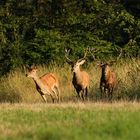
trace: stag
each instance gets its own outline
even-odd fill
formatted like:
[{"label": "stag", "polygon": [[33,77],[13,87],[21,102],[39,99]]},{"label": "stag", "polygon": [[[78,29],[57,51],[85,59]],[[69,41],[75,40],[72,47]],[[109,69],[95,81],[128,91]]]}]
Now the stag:
[{"label": "stag", "polygon": [[[101,96],[104,97],[108,96],[109,99],[112,99],[113,92],[115,87],[116,87],[117,82],[115,73],[112,71],[110,65],[119,60],[122,55],[122,49],[120,49],[119,52],[120,52],[119,56],[118,56],[116,61],[114,60],[109,62],[97,64],[98,65],[100,66],[102,70],[101,70],[102,72],[101,73],[100,84]],[[94,53],[98,51],[99,50],[97,50],[94,48],[90,49],[89,50],[89,51],[94,59],[95,61],[96,59]]]},{"label": "stag", "polygon": [[112,63],[107,62],[109,63],[102,63],[100,64],[102,71],[100,80],[100,84],[101,96],[104,97],[108,96],[111,100],[112,98],[113,91],[116,85],[116,78],[115,73],[111,70],[110,65]]},{"label": "stag", "polygon": [[117,83],[118,83],[116,79],[116,74],[111,70],[110,65],[112,65],[112,64],[120,59],[123,53],[123,51],[121,47],[118,51],[119,51],[119,54],[116,60],[113,60],[109,62],[105,63],[101,63],[100,65],[102,70],[100,82],[100,88],[102,96],[102,97],[104,96],[108,96],[111,100],[112,98],[113,93],[115,86],[116,88]]},{"label": "stag", "polygon": [[88,95],[89,80],[89,76],[87,72],[80,69],[80,66],[84,64],[85,63],[85,59],[87,52],[87,51],[85,52],[84,57],[79,59],[76,61],[74,61],[69,58],[68,59],[69,51],[71,50],[65,50],[65,52],[66,62],[71,65],[72,70],[73,74],[72,83],[77,93],[78,97],[84,101],[86,99],[87,101]]},{"label": "stag", "polygon": [[26,77],[29,77],[33,79],[36,85],[36,88],[37,90],[40,94],[45,102],[47,102],[46,96],[44,95],[48,95],[51,96],[53,102],[53,104],[56,98],[58,102],[60,101],[60,97],[59,82],[58,78],[54,75],[56,74],[50,73],[46,74],[40,77],[37,74],[37,70],[39,70],[35,67],[28,67],[28,74],[27,72]]}]

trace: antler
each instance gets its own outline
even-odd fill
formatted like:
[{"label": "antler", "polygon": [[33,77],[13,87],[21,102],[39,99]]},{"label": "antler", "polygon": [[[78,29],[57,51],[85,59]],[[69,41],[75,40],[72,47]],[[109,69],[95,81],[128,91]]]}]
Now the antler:
[{"label": "antler", "polygon": [[119,60],[121,57],[123,53],[123,49],[121,47],[119,51],[120,51],[118,58],[117,56],[117,60]]},{"label": "antler", "polygon": [[113,63],[118,61],[121,57],[123,52],[122,48],[120,48],[119,52],[120,50],[120,52],[116,60],[111,60],[108,62],[106,62],[110,65],[113,64]]},{"label": "antler", "polygon": [[96,48],[88,48],[88,53],[89,51],[92,56],[93,60],[96,60],[96,58],[94,54],[98,51]]},{"label": "antler", "polygon": [[120,52],[116,60],[112,60],[107,63],[110,64],[111,64],[119,60],[122,56],[123,51],[121,47],[119,51],[120,51]]},{"label": "antler", "polygon": [[85,59],[87,55],[88,49],[85,49],[84,52],[84,56],[81,58],[76,61],[79,62]]},{"label": "antler", "polygon": [[22,67],[24,70],[28,69],[29,71],[30,67],[28,64],[23,64]]},{"label": "antler", "polygon": [[65,47],[65,56],[67,63],[71,64],[72,63],[74,62],[69,58],[68,57],[70,50],[71,49],[66,49]]}]

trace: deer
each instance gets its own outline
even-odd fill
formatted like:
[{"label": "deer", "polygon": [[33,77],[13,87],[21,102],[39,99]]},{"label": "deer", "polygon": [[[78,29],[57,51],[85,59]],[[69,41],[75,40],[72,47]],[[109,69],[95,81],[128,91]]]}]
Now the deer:
[{"label": "deer", "polygon": [[36,86],[36,90],[38,91],[42,98],[43,98],[44,102],[47,102],[46,95],[52,96],[51,97],[53,104],[56,98],[59,103],[60,101],[60,94],[59,85],[59,81],[55,74],[53,73],[44,74],[44,75],[40,77],[37,75],[37,71],[38,71],[37,67],[33,66],[32,67],[28,67],[28,72],[26,73],[26,77],[32,78],[34,81]]},{"label": "deer", "polygon": [[112,99],[113,92],[117,82],[115,73],[112,71],[110,67],[111,63],[107,62],[105,63],[101,63],[100,65],[101,69],[101,73],[100,84],[101,97],[106,97],[107,95],[109,99]]},{"label": "deer", "polygon": [[85,71],[80,69],[80,66],[84,64],[86,60],[85,59],[87,52],[85,52],[84,57],[79,59],[76,61],[72,60],[68,57],[69,53],[70,50],[65,49],[65,54],[66,62],[70,65],[71,65],[72,70],[73,74],[72,83],[77,93],[79,99],[82,99],[84,102],[86,98],[87,101],[88,96],[89,80],[89,74]]},{"label": "deer", "polygon": [[101,69],[102,73],[101,71],[100,86],[101,94],[102,98],[104,96],[108,96],[108,97],[111,101],[113,94],[113,92],[116,87],[116,86],[118,83],[117,78],[116,80],[116,75],[114,71],[112,71],[110,66],[115,62],[119,60],[121,57],[123,53],[123,49],[121,47],[119,50],[119,54],[116,60],[112,60],[105,63],[100,63],[100,66],[102,70]]},{"label": "deer", "polygon": [[[101,68],[101,71],[100,84],[101,97],[104,98],[102,97],[107,97],[108,95],[108,97],[111,101],[113,94],[113,92],[117,84],[118,83],[116,79],[116,75],[115,72],[112,71],[110,65],[111,67],[111,63],[112,65],[114,61],[115,62],[119,60],[122,55],[122,49],[119,50],[120,52],[119,56],[118,56],[116,61],[114,60],[103,63],[101,61],[100,65],[98,62],[97,66],[98,64]],[[89,51],[91,54],[93,58],[93,60],[97,61],[96,60],[96,56],[95,58],[94,52],[95,52],[99,51],[94,48],[91,49],[93,50],[89,49]]]}]

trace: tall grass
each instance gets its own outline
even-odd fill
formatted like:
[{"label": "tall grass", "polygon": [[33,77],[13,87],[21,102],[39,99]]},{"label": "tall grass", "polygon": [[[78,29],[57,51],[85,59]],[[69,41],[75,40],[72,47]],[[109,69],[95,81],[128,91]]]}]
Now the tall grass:
[{"label": "tall grass", "polygon": [[[16,69],[18,70],[12,71],[6,76],[1,77],[0,80],[1,84],[0,85],[0,102],[29,102],[31,103],[42,102],[42,99],[39,94],[35,89],[35,85],[32,79],[25,77],[26,70],[20,69]],[[112,68],[115,72],[116,73],[118,82],[117,87],[114,92],[113,99],[114,100],[139,100],[140,96],[140,60],[134,59],[128,60],[130,59],[126,60],[121,60],[113,65]],[[53,64],[48,67],[46,65],[42,66],[38,66],[38,75],[40,76],[46,73],[52,72],[56,73],[59,78],[60,81],[61,99],[63,102],[72,101],[77,101],[76,94],[76,93],[71,82],[72,80],[72,74],[71,69],[67,64],[62,67],[57,65],[58,64]],[[100,92],[99,87],[101,72],[101,68],[94,63],[87,65],[87,68],[85,65],[84,68],[90,75],[90,80],[89,99],[92,101],[96,101],[100,100]],[[49,103],[50,102],[51,102],[49,95],[47,98]]]}]

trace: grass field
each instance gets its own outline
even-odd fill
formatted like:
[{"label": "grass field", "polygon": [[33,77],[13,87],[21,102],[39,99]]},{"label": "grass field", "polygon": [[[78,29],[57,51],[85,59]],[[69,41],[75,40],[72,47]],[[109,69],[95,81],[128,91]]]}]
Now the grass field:
[{"label": "grass field", "polygon": [[[0,102],[25,103],[39,103],[43,102],[42,99],[37,91],[36,90],[34,81],[30,78],[25,77],[26,71],[25,69],[16,69],[18,70],[12,71],[5,76],[1,77],[0,78]],[[124,100],[130,101],[139,100],[140,98],[140,60],[138,59],[130,59],[126,60],[121,60],[113,65],[111,68],[116,74],[117,79],[118,83],[113,96],[113,100],[117,101]],[[60,83],[61,99],[63,102],[72,101],[77,101],[76,99],[76,95],[77,95],[74,90],[74,88],[72,84],[72,74],[70,66],[67,64],[62,67],[63,66],[58,66],[57,64],[53,64],[48,66],[46,65],[42,66],[38,66],[38,75],[40,76],[46,73],[53,72],[58,76]],[[101,68],[94,63],[90,63],[89,65],[84,65],[83,69],[87,71],[89,73],[90,77],[89,95],[89,99],[92,101],[100,101],[100,92],[99,88],[101,73]],[[50,97],[47,97],[47,101],[51,102]]]},{"label": "grass field", "polygon": [[101,72],[101,68],[96,65],[96,63],[91,63],[83,68],[90,74],[89,102],[85,103],[82,103],[77,100],[75,91],[71,82],[72,78],[71,68],[67,64],[62,67],[55,64],[49,66],[38,66],[38,75],[40,76],[46,73],[52,72],[56,73],[60,80],[61,100],[61,104],[52,104],[50,99],[51,98],[47,96],[48,103],[45,104],[39,94],[36,90],[34,81],[32,79],[25,76],[27,70],[23,69],[19,69],[12,71],[6,75],[0,78],[0,140],[139,140],[140,138],[140,103],[138,103],[140,98],[140,59],[133,59],[129,60],[121,60],[112,66],[112,68],[116,74],[118,82],[117,87],[114,92],[113,97],[112,103],[107,103],[107,100],[102,101],[100,97],[100,92],[99,87]]},{"label": "grass field", "polygon": [[0,140],[60,140],[136,140],[140,139],[140,129],[139,131],[140,123],[140,104],[135,102],[103,103],[99,102],[95,103],[83,103],[79,102],[77,103],[67,102],[69,103],[55,104],[10,104],[8,103],[0,104]]}]

